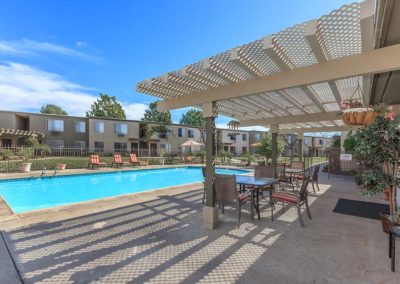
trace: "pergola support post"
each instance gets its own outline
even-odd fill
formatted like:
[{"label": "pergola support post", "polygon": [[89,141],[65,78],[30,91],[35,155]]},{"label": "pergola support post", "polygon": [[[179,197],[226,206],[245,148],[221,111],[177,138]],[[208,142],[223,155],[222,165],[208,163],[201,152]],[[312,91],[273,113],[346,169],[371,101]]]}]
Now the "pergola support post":
[{"label": "pergola support post", "polygon": [[298,145],[299,159],[300,162],[303,162],[303,142],[304,134],[302,133],[298,133],[297,137],[298,141]]},{"label": "pergola support post", "polygon": [[215,118],[217,115],[217,106],[216,102],[211,102],[202,105],[203,115],[205,119],[206,137],[205,145],[206,151],[206,177],[205,181],[206,199],[206,203],[203,209],[203,222],[205,227],[209,229],[214,229],[218,227],[218,211],[215,205],[215,169],[216,147],[216,135]]},{"label": "pergola support post", "polygon": [[270,129],[272,137],[272,166],[274,170],[274,174],[276,171],[277,163],[278,159],[278,155],[277,140],[278,136],[279,128],[278,124],[274,124],[272,125],[271,125]]}]

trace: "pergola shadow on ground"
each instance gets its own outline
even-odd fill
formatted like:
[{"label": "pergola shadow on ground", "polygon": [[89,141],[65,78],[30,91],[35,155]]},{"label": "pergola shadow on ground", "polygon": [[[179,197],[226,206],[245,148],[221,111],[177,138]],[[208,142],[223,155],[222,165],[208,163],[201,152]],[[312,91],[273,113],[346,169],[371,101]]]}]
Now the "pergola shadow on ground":
[{"label": "pergola shadow on ground", "polygon": [[309,220],[305,217],[306,227],[301,229],[294,209],[288,209],[283,213],[279,205],[275,221],[271,222],[269,206],[265,201],[262,206],[261,220],[250,221],[249,205],[245,206],[240,229],[236,225],[236,212],[232,209],[226,210],[224,215],[220,215],[220,227],[216,230],[204,230],[201,214],[202,208],[202,190],[197,190],[177,195],[161,196],[155,200],[112,210],[63,221],[34,225],[29,227],[3,232],[8,246],[24,281],[28,283],[86,283],[90,282],[109,283],[143,282],[156,283],[218,283],[244,282],[249,283],[379,283],[397,283],[398,279],[389,269],[389,260],[387,254],[387,236],[381,232],[379,221],[338,214],[332,212],[339,197],[363,200],[352,180],[335,178],[330,180],[321,177],[321,191],[310,196],[313,219]]}]

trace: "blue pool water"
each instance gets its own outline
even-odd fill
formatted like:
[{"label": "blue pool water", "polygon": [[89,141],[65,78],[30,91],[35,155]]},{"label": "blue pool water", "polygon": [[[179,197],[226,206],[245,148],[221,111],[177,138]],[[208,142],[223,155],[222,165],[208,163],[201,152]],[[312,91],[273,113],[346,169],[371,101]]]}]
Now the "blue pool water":
[{"label": "blue pool water", "polygon": [[[19,213],[37,209],[46,208],[102,198],[151,190],[155,189],[181,185],[203,181],[203,179],[200,167],[181,167],[177,168],[140,170],[119,172],[62,176],[47,178],[20,179],[14,180],[0,181],[0,194],[15,213]],[[222,174],[245,174],[249,171],[243,170],[235,170],[218,168],[216,172]]]}]

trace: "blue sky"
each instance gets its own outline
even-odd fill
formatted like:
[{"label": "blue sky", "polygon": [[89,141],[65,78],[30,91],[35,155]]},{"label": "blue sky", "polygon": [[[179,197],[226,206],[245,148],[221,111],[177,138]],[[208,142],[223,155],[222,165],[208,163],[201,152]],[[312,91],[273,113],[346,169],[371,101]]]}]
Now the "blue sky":
[{"label": "blue sky", "polygon": [[[0,110],[38,111],[41,105],[48,103],[55,103],[66,109],[69,114],[83,115],[100,92],[115,96],[123,105],[130,119],[140,119],[148,104],[156,98],[135,92],[135,83],[174,70],[217,53],[273,33],[294,25],[320,16],[353,1],[327,0],[309,0],[305,1],[291,0],[282,1],[250,0],[237,1],[233,0],[180,0],[147,0],[143,1],[123,0],[115,1],[79,0],[40,0],[36,1],[24,0],[0,0]],[[178,122],[184,110],[177,110],[172,113],[174,122]],[[216,122],[222,126],[228,119],[220,116]]]}]

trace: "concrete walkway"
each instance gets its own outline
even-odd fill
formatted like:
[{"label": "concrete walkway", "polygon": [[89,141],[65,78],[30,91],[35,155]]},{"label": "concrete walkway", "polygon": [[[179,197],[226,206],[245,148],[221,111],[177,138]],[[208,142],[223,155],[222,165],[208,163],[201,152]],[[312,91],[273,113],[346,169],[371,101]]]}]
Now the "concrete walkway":
[{"label": "concrete walkway", "polygon": [[[306,227],[301,229],[294,208],[283,212],[278,205],[277,221],[271,222],[269,206],[263,203],[261,220],[250,221],[248,203],[245,207],[240,228],[236,228],[236,212],[230,208],[220,215],[221,224],[217,230],[209,231],[203,228],[201,217],[202,190],[181,189],[159,196],[147,201],[133,201],[127,206],[70,219],[66,215],[63,220],[45,222],[20,228],[10,228],[3,233],[25,283],[144,283],[291,283],[399,283],[399,272],[391,273],[389,265],[387,236],[382,232],[380,221],[333,213],[338,198],[345,198],[372,201],[359,195],[357,187],[351,179],[334,178],[329,180],[321,176],[321,191],[310,197],[312,221],[304,215]],[[400,263],[397,268],[400,272]]]}]

